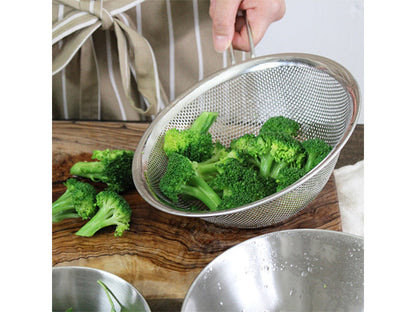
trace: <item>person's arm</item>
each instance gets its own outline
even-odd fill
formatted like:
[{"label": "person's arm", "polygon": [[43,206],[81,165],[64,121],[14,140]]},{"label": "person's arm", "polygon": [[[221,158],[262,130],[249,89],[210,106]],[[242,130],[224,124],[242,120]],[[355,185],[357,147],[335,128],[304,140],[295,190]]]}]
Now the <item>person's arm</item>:
[{"label": "person's arm", "polygon": [[284,15],[286,9],[285,0],[211,0],[209,13],[213,23],[213,32],[214,48],[220,52],[226,50],[232,42],[234,48],[248,52],[250,48],[244,16],[237,16],[238,10],[245,11],[252,32],[254,46],[261,40],[270,24],[281,19]]}]

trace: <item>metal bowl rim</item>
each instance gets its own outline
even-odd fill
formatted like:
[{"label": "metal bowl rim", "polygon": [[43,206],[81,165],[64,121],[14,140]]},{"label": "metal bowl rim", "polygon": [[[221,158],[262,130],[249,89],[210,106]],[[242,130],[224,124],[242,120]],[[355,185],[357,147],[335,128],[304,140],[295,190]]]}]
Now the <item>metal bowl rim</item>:
[{"label": "metal bowl rim", "polygon": [[254,241],[262,240],[268,237],[272,236],[276,236],[291,234],[293,233],[298,234],[307,233],[322,234],[328,236],[334,235],[335,236],[347,238],[353,240],[359,241],[362,246],[364,246],[364,237],[354,234],[332,230],[322,229],[290,229],[288,230],[276,231],[264,234],[248,239],[229,248],[216,257],[205,266],[198,274],[194,279],[189,287],[184,299],[182,306],[181,312],[187,311],[184,309],[188,300],[190,300],[190,296],[192,291],[196,286],[206,272],[207,272],[208,268],[212,267],[218,262],[219,262],[235,249],[242,248],[246,245],[250,244]]},{"label": "metal bowl rim", "polygon": [[61,266],[57,267],[52,267],[52,275],[54,271],[68,271],[72,270],[81,271],[86,271],[95,272],[114,280],[119,283],[126,284],[130,288],[137,294],[140,299],[145,309],[145,312],[151,312],[150,308],[146,300],[142,294],[133,285],[117,275],[100,269],[90,267],[80,266]]}]

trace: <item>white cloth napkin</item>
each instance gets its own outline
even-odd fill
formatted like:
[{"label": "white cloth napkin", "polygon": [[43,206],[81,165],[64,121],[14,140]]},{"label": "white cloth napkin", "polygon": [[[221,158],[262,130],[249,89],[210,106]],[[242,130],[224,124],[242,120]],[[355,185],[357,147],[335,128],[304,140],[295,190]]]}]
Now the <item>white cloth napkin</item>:
[{"label": "white cloth napkin", "polygon": [[357,235],[364,236],[364,161],[360,161],[355,164],[342,167],[334,170],[334,174],[337,191],[340,210],[342,227],[344,232]]}]

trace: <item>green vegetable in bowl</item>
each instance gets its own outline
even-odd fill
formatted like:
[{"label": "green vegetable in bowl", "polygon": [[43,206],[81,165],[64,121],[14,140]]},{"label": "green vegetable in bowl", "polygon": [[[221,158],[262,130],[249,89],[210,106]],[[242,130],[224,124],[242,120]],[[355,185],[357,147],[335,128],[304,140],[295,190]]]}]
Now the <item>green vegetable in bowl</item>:
[{"label": "green vegetable in bowl", "polygon": [[273,178],[276,179],[280,172],[283,168],[292,167],[299,169],[303,167],[304,161],[306,156],[305,151],[302,145],[299,141],[288,135],[284,133],[280,133],[272,138],[270,146],[270,155],[272,156],[273,160],[272,164],[269,171],[266,173]]},{"label": "green vegetable in bowl", "polygon": [[312,139],[310,139],[301,143],[306,151],[307,157],[307,161],[304,167],[305,172],[309,172],[311,170],[321,162],[329,153],[332,149],[332,147],[322,140],[322,139],[316,138]]},{"label": "green vegetable in bowl", "polygon": [[177,203],[180,195],[193,197],[201,201],[211,210],[216,211],[221,199],[204,178],[202,174],[199,173],[197,162],[193,162],[183,155],[176,153],[172,153],[169,158],[166,172],[160,181],[159,185],[161,190],[172,202]]},{"label": "green vegetable in bowl", "polygon": [[125,307],[122,304],[117,298],[114,294],[108,287],[105,283],[100,280],[97,281],[97,282],[104,290],[110,303],[111,307],[111,308],[110,312],[117,312],[113,301],[112,298],[113,297],[116,301],[120,307],[120,311],[118,312],[128,312],[129,310]]},{"label": "green vegetable in bowl", "polygon": [[283,167],[276,175],[275,180],[277,184],[276,192],[277,190],[277,192],[282,190],[291,185],[297,181],[305,175],[305,171],[303,168],[291,167]]},{"label": "green vegetable in bowl", "polygon": [[83,220],[91,218],[95,213],[97,209],[95,205],[97,190],[91,185],[72,178],[63,183],[67,188],[64,194],[59,197],[56,201],[52,203],[52,222],[56,223],[65,219],[72,218],[82,218]]},{"label": "green vegetable in bowl", "polygon": [[212,141],[212,136],[209,132],[210,128],[215,121],[218,115],[216,112],[203,112],[195,119],[190,128],[183,130],[179,130],[175,128],[172,128],[166,131],[164,138],[164,143],[163,148],[166,154],[169,156],[174,153],[177,153],[187,157],[192,161],[203,161],[211,157],[212,152],[214,148],[214,145]]},{"label": "green vegetable in bowl", "polygon": [[265,177],[269,177],[277,174],[277,171],[286,166],[294,164],[299,167],[302,166],[302,162],[305,157],[304,150],[300,142],[295,139],[291,136],[285,133],[274,133],[268,132],[257,135],[247,134],[242,136],[232,141],[230,145],[232,149],[237,151],[241,154],[246,155],[246,160],[258,166],[260,173]]},{"label": "green vegetable in bowl", "polygon": [[123,232],[129,229],[131,214],[131,208],[127,201],[120,195],[113,191],[106,190],[99,193],[96,197],[96,203],[99,208],[95,215],[80,229],[76,233],[76,235],[88,237],[92,236],[101,229],[110,226],[116,226],[114,236],[122,236]]},{"label": "green vegetable in bowl", "polygon": [[262,126],[259,131],[259,134],[266,134],[285,133],[294,137],[296,137],[298,134],[300,127],[299,123],[289,118],[282,116],[273,116],[275,117],[270,117]]},{"label": "green vegetable in bowl", "polygon": [[261,199],[276,192],[277,183],[271,178],[262,176],[255,166],[235,158],[230,158],[219,165],[218,173],[216,177],[213,181],[216,191],[220,190],[222,200],[218,207],[218,210],[229,209],[245,205]]},{"label": "green vegetable in bowl", "polygon": [[99,181],[107,184],[110,190],[117,192],[123,191],[133,186],[132,171],[132,164],[134,153],[134,151],[118,149],[114,150],[107,149],[102,151],[98,150],[93,151],[92,159],[96,159],[98,160],[89,162],[85,161],[75,163],[70,169],[70,173],[73,175],[90,179],[95,182]]},{"label": "green vegetable in bowl", "polygon": [[[303,142],[298,139],[300,128],[299,123],[286,117],[280,116],[271,117],[261,127],[258,135],[247,133],[231,141],[229,148],[218,142],[213,142],[208,131],[218,114],[205,112],[200,115],[190,129],[182,131],[171,129],[166,132],[164,149],[168,158],[168,163],[165,174],[161,178],[159,185],[161,192],[174,203],[178,202],[180,196],[199,200],[206,205],[209,210],[214,211],[232,208],[248,204],[280,191],[296,182],[325,158],[333,148],[324,141],[317,138],[310,139]],[[205,125],[203,133],[204,140],[190,130],[194,127],[201,129],[201,124]],[[188,145],[193,145],[192,151],[210,151],[203,153],[188,153],[183,151],[191,150]],[[176,146],[188,146],[181,149]],[[193,205],[192,211],[196,210]]]}]

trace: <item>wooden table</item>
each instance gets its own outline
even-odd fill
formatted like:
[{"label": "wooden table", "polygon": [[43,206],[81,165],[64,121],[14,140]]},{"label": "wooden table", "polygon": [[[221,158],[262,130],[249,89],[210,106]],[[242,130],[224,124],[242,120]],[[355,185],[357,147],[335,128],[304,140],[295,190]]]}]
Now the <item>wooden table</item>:
[{"label": "wooden table", "polygon": [[[190,285],[199,272],[212,260],[227,249],[239,243],[255,236],[279,230],[302,228],[315,228],[341,231],[342,229],[334,178],[332,175],[330,180],[316,199],[305,209],[296,216],[280,224],[266,228],[245,230],[232,228],[224,228],[196,218],[186,218],[170,215],[153,208],[142,199],[136,190],[126,191],[123,195],[129,203],[132,209],[131,228],[120,237],[114,237],[112,228],[103,229],[91,238],[78,237],[74,233],[86,222],[78,219],[68,219],[52,225],[52,266],[86,266],[101,269],[115,274],[128,281],[141,292],[148,302],[153,312],[158,311],[179,311],[183,299]],[[71,176],[69,170],[73,163],[82,160],[91,160],[92,151],[96,149],[135,149],[148,124],[131,122],[87,122],[53,121],[53,142],[52,199],[55,200],[66,190],[62,183]],[[342,152],[337,166],[351,164],[363,158],[363,128],[358,126],[349,142]],[[96,182],[98,190],[105,187]]]}]

